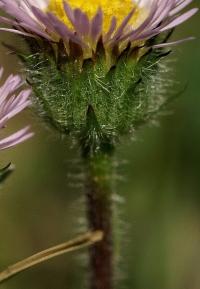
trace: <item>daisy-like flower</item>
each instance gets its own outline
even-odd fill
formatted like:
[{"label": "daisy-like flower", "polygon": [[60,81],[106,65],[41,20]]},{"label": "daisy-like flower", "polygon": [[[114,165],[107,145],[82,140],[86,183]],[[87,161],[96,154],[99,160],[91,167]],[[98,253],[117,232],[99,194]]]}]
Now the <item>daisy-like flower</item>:
[{"label": "daisy-like flower", "polygon": [[[30,89],[22,90],[19,92],[17,92],[23,84],[22,79],[17,75],[10,75],[3,84],[0,88],[0,130],[4,129],[8,121],[30,105],[30,101],[29,98],[31,91]],[[28,126],[5,138],[0,138],[0,151],[14,146],[20,143],[25,141],[34,135],[30,131],[30,127]],[[0,68],[0,81],[3,73],[3,68]]]},{"label": "daisy-like flower", "polygon": [[77,0],[0,0],[0,7],[6,14],[0,18],[0,22],[5,25],[0,30],[13,32],[21,35],[28,44],[28,52],[19,52],[14,48],[24,62],[26,77],[33,89],[41,114],[49,122],[60,131],[77,135],[85,134],[84,139],[92,148],[99,148],[106,138],[112,141],[117,136],[132,131],[141,124],[147,121],[168,103],[169,91],[169,77],[163,81],[163,76],[168,71],[161,60],[170,53],[167,46],[182,42],[184,40],[169,43],[169,39],[175,27],[189,19],[197,12],[198,8],[187,8],[193,1],[189,0]]},{"label": "daisy-like flower", "polygon": [[[106,0],[91,0],[87,1],[81,0],[70,0],[66,1],[60,0],[0,0],[0,8],[15,19],[1,16],[0,21],[5,24],[10,24],[14,28],[1,28],[2,30],[15,32],[25,36],[40,37],[49,41],[57,43],[63,41],[66,52],[70,55],[71,44],[74,43],[79,46],[84,58],[91,57],[95,52],[100,37],[105,48],[109,51],[117,48],[120,54],[124,50],[128,42],[133,46],[144,45],[148,40],[163,32],[170,30],[184,22],[190,18],[197,12],[197,8],[190,9],[184,13],[183,10],[194,0],[116,0],[112,1]],[[155,46],[159,47],[167,43],[160,43]]]}]

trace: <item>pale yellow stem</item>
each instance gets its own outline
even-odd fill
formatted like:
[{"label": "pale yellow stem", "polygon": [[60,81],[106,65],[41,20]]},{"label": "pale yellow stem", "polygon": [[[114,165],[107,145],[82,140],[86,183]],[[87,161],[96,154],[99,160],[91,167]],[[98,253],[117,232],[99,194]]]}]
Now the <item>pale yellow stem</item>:
[{"label": "pale yellow stem", "polygon": [[5,270],[0,273],[0,283],[2,283],[8,279],[21,272],[27,269],[44,262],[63,254],[73,251],[75,251],[89,246],[95,244],[93,243],[100,242],[103,238],[103,232],[101,231],[96,231],[94,232],[90,232],[79,236],[74,239],[56,246],[50,248],[33,255],[15,264],[10,266]]}]

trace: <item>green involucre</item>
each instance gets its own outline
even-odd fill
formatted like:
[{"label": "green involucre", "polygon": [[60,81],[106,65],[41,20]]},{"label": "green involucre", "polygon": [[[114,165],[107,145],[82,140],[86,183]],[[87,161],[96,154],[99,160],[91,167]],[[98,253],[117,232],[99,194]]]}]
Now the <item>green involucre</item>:
[{"label": "green involucre", "polygon": [[70,60],[60,67],[56,63],[51,57],[46,56],[42,53],[34,54],[25,58],[26,69],[28,73],[28,79],[34,91],[40,110],[44,117],[60,131],[65,133],[76,134],[82,133],[86,127],[86,115],[89,107],[93,108],[99,127],[103,135],[109,138],[117,137],[133,130],[150,119],[164,104],[168,98],[166,95],[166,86],[168,89],[169,83],[163,77],[163,73],[166,74],[166,68],[161,59],[163,51],[155,51],[151,50],[139,60],[131,54],[128,48],[119,58],[116,65],[107,71],[104,55],[99,55],[95,61],[87,60],[83,63],[82,69],[79,68],[78,62]]}]

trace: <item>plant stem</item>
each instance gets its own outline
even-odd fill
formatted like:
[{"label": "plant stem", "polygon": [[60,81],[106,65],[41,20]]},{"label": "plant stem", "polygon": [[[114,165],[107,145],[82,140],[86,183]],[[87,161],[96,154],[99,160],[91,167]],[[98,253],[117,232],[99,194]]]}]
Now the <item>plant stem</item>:
[{"label": "plant stem", "polygon": [[82,155],[85,165],[86,178],[85,183],[86,194],[87,214],[88,223],[90,230],[102,230],[104,238],[99,244],[95,244],[93,248],[89,251],[90,271],[91,274],[90,279],[90,289],[114,289],[113,280],[114,273],[113,248],[112,203],[112,183],[113,177],[112,172],[113,168],[112,163],[112,157],[114,150],[114,148],[112,136],[103,132],[98,120],[95,110],[90,103],[86,115],[86,124],[80,136],[80,144]]},{"label": "plant stem", "polygon": [[90,230],[100,230],[104,233],[104,237],[102,241],[95,245],[89,250],[90,270],[91,275],[90,278],[90,289],[113,289],[113,249],[112,226],[112,197],[111,186],[110,182],[112,178],[111,177],[111,160],[109,155],[105,154],[100,154],[87,161],[86,191],[87,213],[88,223]]},{"label": "plant stem", "polygon": [[74,239],[56,246],[47,249],[29,257],[15,264],[10,266],[5,270],[1,272],[0,273],[0,283],[4,282],[8,279],[23,271],[24,271],[39,264],[47,261],[61,255],[84,248],[88,246],[90,246],[97,242],[101,241],[103,237],[103,233],[100,231],[96,231],[94,232],[89,232],[85,234],[81,235]]}]

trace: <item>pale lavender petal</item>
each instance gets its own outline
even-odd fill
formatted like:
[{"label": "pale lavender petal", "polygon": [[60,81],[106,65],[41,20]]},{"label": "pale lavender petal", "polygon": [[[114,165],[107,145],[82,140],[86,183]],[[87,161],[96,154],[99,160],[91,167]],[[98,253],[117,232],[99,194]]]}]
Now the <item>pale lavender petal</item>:
[{"label": "pale lavender petal", "polygon": [[96,14],[93,18],[91,22],[91,37],[95,42],[98,39],[102,31],[103,19],[103,14],[102,9],[98,9],[97,13]]},{"label": "pale lavender petal", "polygon": [[14,146],[20,143],[25,141],[30,138],[35,134],[31,132],[29,132],[30,128],[29,126],[25,128],[24,128],[17,132],[1,140],[0,141],[0,150],[3,150]]},{"label": "pale lavender petal", "polygon": [[[103,12],[100,7],[95,16],[90,21],[85,13],[79,9],[73,9],[65,0],[63,3],[65,13],[71,23],[73,28],[71,29],[61,20],[54,15],[45,11],[48,6],[49,0],[0,0],[0,8],[10,15],[14,16],[14,20],[6,17],[0,17],[0,23],[9,24],[13,26],[12,28],[0,28],[0,30],[13,32],[24,36],[33,37],[37,36],[41,38],[46,39],[51,42],[58,42],[62,40],[68,45],[69,41],[73,42],[82,47],[84,55],[84,48],[87,52],[86,54],[88,57],[88,48],[91,53],[101,36],[106,47],[118,45],[123,42],[131,42],[133,46],[140,41],[145,41],[163,32],[173,28],[181,24],[193,16],[198,11],[197,7],[184,13],[182,11],[194,0],[134,0],[137,5],[149,12],[146,18],[137,28],[129,22],[134,13],[134,9],[126,16],[117,30],[117,20],[113,14],[109,29],[105,34],[103,31]],[[87,38],[90,37],[91,41]]]},{"label": "pale lavender petal", "polygon": [[85,45],[80,38],[76,35],[69,29],[68,28],[64,23],[51,13],[47,13],[48,17],[57,33],[59,34],[61,38],[68,41],[70,39],[79,45],[84,46],[86,46]]},{"label": "pale lavender petal", "polygon": [[172,16],[178,13],[186,7],[191,3],[194,1],[192,0],[185,0],[187,1],[182,1],[179,5],[170,12],[170,16]]},{"label": "pale lavender petal", "polygon": [[75,21],[74,12],[73,10],[67,2],[63,1],[64,9],[67,17],[70,21],[73,26],[75,26]]},{"label": "pale lavender petal", "polygon": [[115,34],[113,38],[113,42],[114,41],[119,38],[122,34],[124,30],[128,24],[130,20],[133,16],[135,12],[135,7],[125,18],[122,22]]},{"label": "pale lavender petal", "polygon": [[32,34],[24,32],[19,31],[19,30],[7,28],[0,28],[0,31],[9,32],[24,36],[32,37],[35,38],[36,36]]},{"label": "pale lavender petal", "polygon": [[195,37],[189,37],[187,38],[171,42],[158,44],[151,47],[156,48],[161,48],[168,47],[176,45],[189,41],[195,40]]},{"label": "pale lavender petal", "polygon": [[107,42],[111,37],[115,30],[117,26],[117,20],[115,16],[113,16],[111,22],[110,27],[108,31],[105,35],[104,38],[104,42]]},{"label": "pale lavender petal", "polygon": [[193,1],[191,0],[152,0],[149,16],[146,19],[138,28],[122,35],[116,42],[129,41],[133,42],[135,41],[146,40],[155,36],[163,32],[171,29],[181,24],[190,18],[197,13],[198,9],[196,8],[190,10],[182,14],[176,14],[183,10],[187,6]]},{"label": "pale lavender petal", "polygon": [[[31,89],[22,89],[16,96],[16,91],[22,86],[23,82],[21,78],[17,75],[13,75],[11,74],[5,81],[3,85],[0,88],[0,129],[4,128],[9,120],[15,116],[31,104],[29,97],[31,93]],[[33,136],[33,132],[29,132],[29,127],[25,128],[15,133],[10,136],[0,140],[0,150],[13,146]],[[0,68],[0,79],[2,78],[3,72],[3,68]]]},{"label": "pale lavender petal", "polygon": [[160,31],[165,31],[173,28],[181,24],[189,19],[198,12],[198,9],[196,8],[194,8],[189,11],[183,14],[174,20],[169,24],[161,29]]},{"label": "pale lavender petal", "polygon": [[77,33],[79,33],[79,34],[84,36],[89,34],[90,30],[90,23],[88,18],[86,14],[84,13],[79,9],[75,9],[74,14],[75,19],[74,23],[74,27],[75,27]]},{"label": "pale lavender petal", "polygon": [[2,76],[4,71],[3,67],[0,67],[0,80]]},{"label": "pale lavender petal", "polygon": [[31,10],[37,19],[47,27],[49,31],[55,32],[55,28],[54,30],[53,26],[49,20],[47,15],[42,11],[36,7],[35,6],[31,6]]}]

